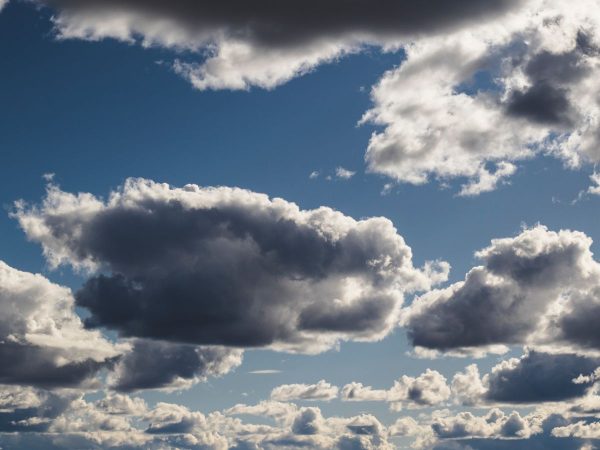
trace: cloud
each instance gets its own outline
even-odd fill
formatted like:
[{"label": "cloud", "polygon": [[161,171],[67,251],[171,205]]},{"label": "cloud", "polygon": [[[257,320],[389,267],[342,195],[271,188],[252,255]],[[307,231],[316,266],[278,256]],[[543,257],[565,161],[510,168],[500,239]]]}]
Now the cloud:
[{"label": "cloud", "polygon": [[537,405],[543,402],[562,402],[581,398],[589,394],[595,382],[594,372],[600,364],[600,358],[572,354],[553,354],[534,351],[528,351],[520,358],[512,358],[499,363],[487,374],[480,378],[478,367],[473,364],[455,375],[452,382],[452,392],[458,402],[468,406],[487,404],[524,404]]},{"label": "cloud", "polygon": [[451,391],[446,382],[446,378],[435,370],[427,369],[424,373],[416,377],[411,377],[405,375],[398,379],[390,389],[386,390],[375,389],[355,382],[345,385],[341,391],[341,398],[346,401],[385,401],[391,404],[392,409],[401,410],[402,404],[407,403],[410,407],[419,406],[433,406],[444,402],[450,398]]},{"label": "cloud", "polygon": [[357,172],[346,169],[342,167],[337,167],[335,171],[335,176],[339,179],[347,180],[353,177],[356,173]]},{"label": "cloud", "polygon": [[71,387],[94,384],[93,378],[99,370],[110,367],[121,350],[106,340],[98,332],[85,330],[81,321],[74,310],[74,299],[69,289],[52,283],[41,275],[19,271],[0,261],[0,354],[0,384],[28,385],[48,388]]},{"label": "cloud", "polygon": [[338,388],[323,380],[321,380],[315,384],[288,384],[279,386],[273,389],[270,396],[272,400],[280,401],[307,400],[312,400],[329,401],[338,397]]},{"label": "cloud", "polygon": [[469,412],[462,412],[455,416],[443,417],[437,419],[432,423],[431,427],[437,437],[441,439],[474,438],[479,437],[500,439],[517,438],[527,438],[542,431],[539,417],[534,414],[529,416],[523,417],[517,412],[513,412],[507,415],[502,411],[498,409],[492,409],[484,416],[476,416]]},{"label": "cloud", "polygon": [[425,36],[405,46],[406,59],[399,67],[386,72],[371,92],[373,106],[364,116],[361,122],[383,127],[371,136],[366,155],[368,171],[385,175],[400,183],[423,184],[434,178],[445,184],[452,179],[467,179],[459,195],[474,195],[494,189],[516,171],[514,163],[541,154],[552,154],[573,168],[586,162],[597,163],[599,136],[597,130],[600,104],[597,100],[600,89],[598,70],[600,58],[600,20],[587,12],[595,5],[594,1],[580,0],[568,3],[557,0],[532,0],[492,22],[467,26],[441,36]]},{"label": "cloud", "polygon": [[440,32],[472,22],[477,22],[492,18],[522,3],[516,0],[502,0],[489,5],[473,0],[462,0],[449,4],[441,0],[432,0],[424,4],[418,2],[385,0],[375,8],[366,0],[355,1],[350,5],[340,0],[330,1],[326,4],[315,0],[280,3],[269,0],[254,2],[252,6],[238,0],[199,3],[185,0],[165,3],[158,1],[143,2],[136,0],[102,2],[98,1],[47,0],[43,2],[55,9],[54,22],[59,38],[97,40],[111,38],[130,43],[138,42],[145,47],[158,46],[178,51],[183,49],[197,53],[197,61],[176,61],[174,69],[199,89],[247,89],[251,86],[271,88],[310,71],[320,64],[334,60],[346,54],[358,51],[370,44],[389,46],[423,33]]},{"label": "cloud", "polygon": [[86,321],[87,327],[108,327],[127,337],[138,337],[201,345],[222,345],[240,347],[261,347],[304,352],[320,352],[343,340],[373,341],[383,338],[396,326],[404,292],[426,289],[447,278],[447,263],[427,263],[423,269],[413,267],[411,250],[387,218],[373,218],[358,221],[328,208],[302,211],[293,203],[240,189],[228,188],[203,188],[193,185],[177,188],[143,179],[129,179],[121,190],[112,192],[106,202],[90,194],[73,195],[51,185],[41,207],[28,207],[19,201],[13,215],[31,240],[40,242],[50,266],[69,264],[78,269],[92,271],[92,276],[76,294],[77,305],[88,309],[91,315]]},{"label": "cloud", "polygon": [[441,290],[433,290],[416,299],[411,306],[404,310],[402,321],[414,346],[443,351],[471,352],[499,345],[569,346],[578,349],[598,349],[592,322],[599,312],[600,299],[597,295],[600,266],[590,251],[591,239],[583,233],[565,230],[553,232],[542,226],[535,226],[512,238],[492,240],[491,246],[476,253],[482,264],[470,270],[464,280]]},{"label": "cloud", "polygon": [[178,390],[191,387],[192,384],[205,380],[210,376],[219,376],[227,373],[242,363],[242,351],[238,350],[216,347],[201,347],[190,345],[147,340],[134,340],[131,351],[123,354],[111,375],[111,387],[119,391],[128,392],[144,389]]}]

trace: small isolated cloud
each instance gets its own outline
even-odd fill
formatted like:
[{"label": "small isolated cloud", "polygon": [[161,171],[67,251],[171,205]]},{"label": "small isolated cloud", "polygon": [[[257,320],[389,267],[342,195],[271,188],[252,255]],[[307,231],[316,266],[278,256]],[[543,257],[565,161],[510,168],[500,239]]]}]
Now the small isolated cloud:
[{"label": "small isolated cloud", "polygon": [[282,401],[305,400],[312,400],[329,401],[338,397],[338,388],[323,380],[321,380],[315,384],[288,384],[279,386],[273,389],[270,396],[271,400]]},{"label": "small isolated cloud", "polygon": [[355,171],[351,171],[342,167],[337,167],[335,171],[335,175],[337,179],[347,180],[353,177],[356,173]]},{"label": "small isolated cloud", "polygon": [[318,171],[312,171],[309,175],[309,179],[315,179],[319,177],[320,176],[320,172]]}]

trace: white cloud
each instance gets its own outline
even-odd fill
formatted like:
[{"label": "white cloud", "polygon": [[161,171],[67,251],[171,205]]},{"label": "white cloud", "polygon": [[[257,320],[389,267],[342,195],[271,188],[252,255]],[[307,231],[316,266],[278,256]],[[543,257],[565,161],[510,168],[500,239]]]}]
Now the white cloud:
[{"label": "white cloud", "polygon": [[[475,195],[492,189],[515,172],[514,163],[541,153],[554,154],[571,167],[598,160],[598,137],[595,131],[600,116],[598,72],[600,65],[600,19],[587,13],[596,3],[584,0],[568,3],[557,0],[529,0],[524,9],[518,9],[492,24],[474,25],[446,35],[417,39],[405,48],[407,57],[399,68],[388,71],[372,90],[373,107],[361,120],[382,126],[383,130],[372,135],[366,155],[369,171],[386,175],[399,182],[422,184],[434,178],[444,181],[465,177],[467,181],[459,195]],[[474,81],[480,76],[485,81]]]},{"label": "white cloud", "polygon": [[270,396],[272,400],[281,401],[306,400],[312,400],[329,401],[338,397],[338,388],[323,380],[321,380],[315,384],[288,384],[279,386],[273,389]]},{"label": "white cloud", "polygon": [[356,173],[357,172],[346,169],[342,167],[337,167],[335,171],[335,176],[339,179],[347,180],[353,177]]},{"label": "white cloud", "polygon": [[385,401],[389,403],[391,408],[399,411],[404,403],[412,407],[419,406],[431,406],[441,404],[450,398],[451,391],[446,382],[445,377],[435,370],[427,369],[424,373],[416,377],[411,377],[405,375],[399,378],[390,389],[386,390],[376,389],[355,382],[345,385],[341,391],[341,399],[347,401]]}]

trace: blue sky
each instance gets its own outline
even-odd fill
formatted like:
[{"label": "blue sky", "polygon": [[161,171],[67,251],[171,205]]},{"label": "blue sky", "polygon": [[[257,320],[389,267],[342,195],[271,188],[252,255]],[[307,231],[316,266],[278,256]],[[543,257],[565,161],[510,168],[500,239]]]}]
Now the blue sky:
[{"label": "blue sky", "polygon": [[[0,260],[18,270],[41,274],[49,280],[77,291],[91,274],[74,270],[71,264],[52,269],[40,249],[46,244],[11,217],[16,199],[38,205],[45,195],[44,174],[55,174],[53,181],[64,192],[85,192],[104,199],[131,177],[140,177],[177,187],[192,183],[201,186],[234,186],[290,201],[307,210],[326,205],[356,219],[381,216],[390,219],[412,250],[416,268],[431,260],[447,261],[452,267],[444,287],[461,280],[472,267],[481,264],[473,253],[490,245],[491,239],[518,236],[525,228],[543,224],[551,230],[577,230],[598,241],[598,197],[587,192],[595,161],[590,156],[577,168],[567,168],[565,161],[540,151],[527,158],[507,156],[517,171],[493,190],[474,196],[458,196],[460,186],[470,180],[465,174],[444,178],[443,169],[430,173],[430,182],[416,185],[388,177],[365,164],[365,154],[372,134],[384,132],[386,124],[359,123],[364,113],[378,105],[370,91],[384,76],[406,65],[406,50],[381,51],[381,46],[370,42],[357,54],[338,57],[271,87],[250,86],[245,90],[219,89],[197,90],[170,66],[177,59],[194,62],[203,58],[201,52],[174,50],[165,45],[144,46],[112,39],[57,39],[56,17],[61,11],[24,2],[10,1],[0,13],[0,174],[0,201],[5,211],[0,217]],[[223,376],[211,377],[181,392],[136,391],[150,405],[165,401],[209,414],[242,403],[250,405],[268,399],[273,387],[297,383],[311,384],[323,379],[340,388],[352,381],[387,390],[401,375],[416,377],[430,368],[450,379],[474,361],[483,375],[502,360],[523,355],[523,346],[512,340],[509,353],[488,355],[482,359],[445,357],[424,360],[408,354],[414,349],[401,326],[379,342],[340,342],[339,347],[316,355],[293,354],[265,349],[247,349],[242,364]],[[467,406],[449,403],[397,412],[384,402],[313,402],[297,399],[300,406],[318,406],[325,416],[351,417],[364,412],[374,415],[387,427],[403,416],[412,417],[448,408],[458,413]],[[467,95],[489,90],[489,79],[477,76]],[[334,176],[339,166],[356,173],[349,180]],[[409,438],[390,437],[401,448],[411,443]],[[90,402],[105,395],[101,390],[85,394]],[[250,373],[267,368],[279,371],[268,375]],[[532,411],[517,404],[504,409]],[[103,329],[107,336],[116,337],[115,330]],[[415,294],[408,293],[404,304],[410,304]],[[598,244],[594,241],[590,251],[598,253]]]}]

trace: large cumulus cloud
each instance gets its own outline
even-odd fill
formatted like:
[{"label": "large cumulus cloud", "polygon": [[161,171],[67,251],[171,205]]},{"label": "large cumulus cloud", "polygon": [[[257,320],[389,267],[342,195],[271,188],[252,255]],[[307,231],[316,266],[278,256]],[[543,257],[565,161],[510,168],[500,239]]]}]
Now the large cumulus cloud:
[{"label": "large cumulus cloud", "polygon": [[182,343],[274,348],[308,352],[320,351],[346,339],[370,341],[382,338],[396,326],[403,293],[427,288],[447,277],[448,264],[428,263],[422,270],[413,267],[411,250],[387,218],[373,218],[358,221],[325,207],[307,211],[300,210],[295,204],[240,189],[224,188],[203,188],[193,185],[177,188],[143,179],[130,179],[105,202],[90,194],[70,194],[50,185],[47,198],[40,207],[29,207],[19,202],[14,214],[30,239],[41,243],[50,265],[67,264],[96,272],[76,294],[77,304],[88,309],[91,315],[85,322],[90,327],[109,327],[128,337],[142,337]]},{"label": "large cumulus cloud", "polygon": [[565,230],[553,232],[542,226],[535,226],[512,238],[492,240],[492,245],[476,254],[483,264],[470,270],[465,279],[442,290],[434,290],[417,299],[404,311],[403,320],[410,339],[415,346],[444,351],[472,351],[502,345],[534,344],[541,346],[566,346],[583,350],[597,350],[597,329],[592,327],[574,327],[572,323],[592,321],[600,299],[595,295],[600,279],[600,266],[590,251],[591,239],[583,233]]}]

